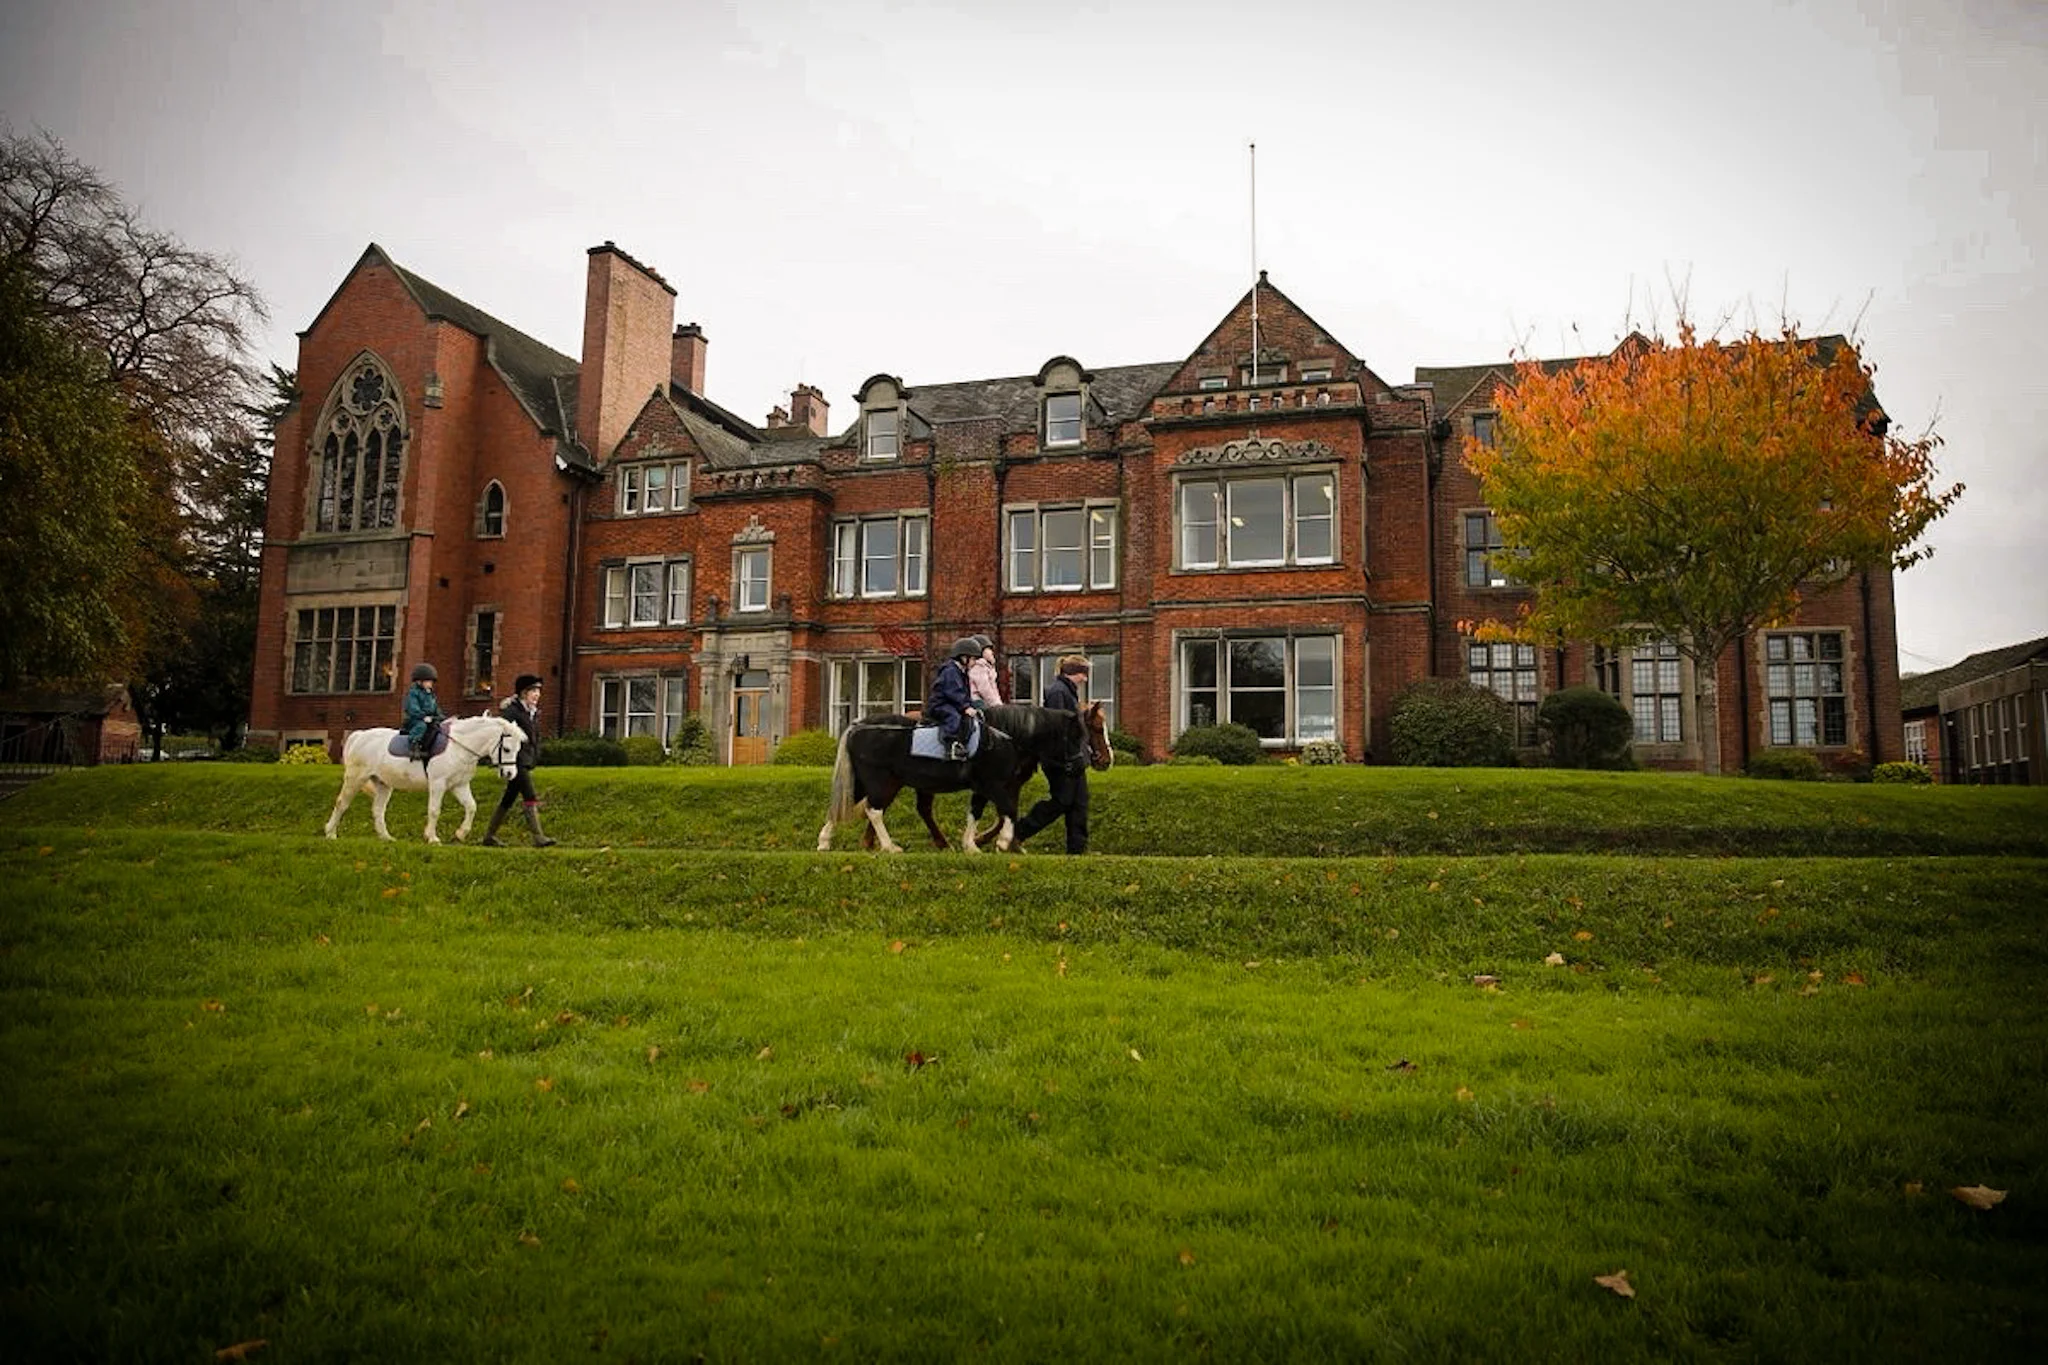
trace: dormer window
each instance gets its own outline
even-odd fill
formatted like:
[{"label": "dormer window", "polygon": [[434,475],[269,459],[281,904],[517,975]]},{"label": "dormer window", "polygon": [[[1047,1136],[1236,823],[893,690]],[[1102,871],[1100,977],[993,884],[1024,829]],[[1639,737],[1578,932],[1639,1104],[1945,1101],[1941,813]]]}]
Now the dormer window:
[{"label": "dormer window", "polygon": [[1051,394],[1045,399],[1044,414],[1044,444],[1049,447],[1081,444],[1083,431],[1081,397],[1078,393]]},{"label": "dormer window", "polygon": [[892,409],[870,411],[865,414],[865,458],[872,460],[895,460],[899,455],[898,411]]}]

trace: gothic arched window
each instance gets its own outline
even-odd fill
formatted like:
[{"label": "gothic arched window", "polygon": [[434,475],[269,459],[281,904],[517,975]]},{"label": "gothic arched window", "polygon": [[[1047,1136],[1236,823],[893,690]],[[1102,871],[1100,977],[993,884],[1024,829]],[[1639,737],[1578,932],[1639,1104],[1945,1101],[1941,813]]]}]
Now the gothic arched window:
[{"label": "gothic arched window", "polygon": [[318,473],[313,525],[317,531],[355,531],[395,527],[405,444],[404,410],[395,384],[382,364],[367,355],[351,365],[329,395],[324,417],[316,433],[312,450]]},{"label": "gothic arched window", "polygon": [[503,536],[505,525],[506,497],[502,486],[494,479],[486,487],[479,510],[478,533],[486,538]]}]

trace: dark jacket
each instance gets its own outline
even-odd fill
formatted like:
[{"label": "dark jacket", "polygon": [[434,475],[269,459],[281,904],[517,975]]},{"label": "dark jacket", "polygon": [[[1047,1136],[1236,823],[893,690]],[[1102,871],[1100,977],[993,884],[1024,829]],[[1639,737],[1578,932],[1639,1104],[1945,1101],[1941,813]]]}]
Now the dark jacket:
[{"label": "dark jacket", "polygon": [[418,683],[414,683],[405,694],[403,731],[411,738],[417,740],[423,735],[430,720],[440,720],[444,716],[436,695]]},{"label": "dark jacket", "polygon": [[[1063,710],[1079,715],[1081,711],[1078,689],[1068,676],[1062,674],[1054,676],[1045,688],[1040,702],[1046,709]],[[1080,753],[1085,765],[1092,762],[1092,750],[1084,725],[1080,748]]]},{"label": "dark jacket", "polygon": [[942,735],[949,740],[965,739],[965,713],[972,703],[971,691],[965,671],[956,659],[949,659],[938,671],[934,677],[925,708],[925,719],[940,726]]},{"label": "dark jacket", "polygon": [[502,716],[518,725],[525,734],[525,740],[516,756],[516,766],[519,771],[528,771],[536,767],[541,745],[541,735],[537,717],[518,696],[505,699],[500,708]]}]

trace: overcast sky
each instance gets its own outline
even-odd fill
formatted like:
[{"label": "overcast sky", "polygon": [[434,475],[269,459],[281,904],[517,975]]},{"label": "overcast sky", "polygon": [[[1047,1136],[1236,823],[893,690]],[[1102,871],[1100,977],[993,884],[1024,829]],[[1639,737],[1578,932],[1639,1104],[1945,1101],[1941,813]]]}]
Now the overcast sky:
[{"label": "overcast sky", "polygon": [[1680,285],[1696,318],[1858,333],[1887,411],[1910,434],[1936,422],[1943,473],[1969,490],[1930,536],[1937,555],[1898,578],[1902,670],[1919,671],[2048,631],[2048,5],[2039,0],[1567,0],[898,2],[894,0],[558,1],[16,0],[0,9],[0,116],[18,133],[44,128],[114,180],[154,225],[240,262],[270,302],[269,359],[296,364],[296,338],[371,240],[400,263],[572,356],[579,352],[586,248],[613,239],[676,286],[678,318],[706,329],[710,397],[756,422],[800,380],[820,386],[842,426],[864,377],[886,371],[918,384],[1032,373],[1060,352],[1094,366],[1175,360],[1192,350],[1251,282],[1248,142],[1258,143],[1257,262],[1283,290],[1391,383],[1412,380],[1415,366],[1605,350],[1633,319],[1669,322]]}]

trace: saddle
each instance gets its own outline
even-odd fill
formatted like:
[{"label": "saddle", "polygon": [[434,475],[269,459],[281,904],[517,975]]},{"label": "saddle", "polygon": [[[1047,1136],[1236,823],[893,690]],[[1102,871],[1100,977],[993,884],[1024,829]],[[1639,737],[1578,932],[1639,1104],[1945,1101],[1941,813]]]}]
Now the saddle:
[{"label": "saddle", "polygon": [[[912,757],[945,762],[950,760],[946,741],[941,736],[941,727],[935,724],[914,726],[911,734],[910,753]],[[982,743],[985,726],[983,722],[970,718],[966,731],[965,743],[969,759],[978,754]]]},{"label": "saddle", "polygon": [[[412,758],[411,739],[400,729],[387,746],[387,752],[392,758]],[[444,752],[449,742],[448,727],[444,724],[433,728],[431,750],[425,757],[428,761]]]}]

